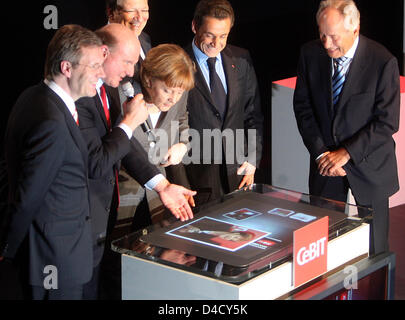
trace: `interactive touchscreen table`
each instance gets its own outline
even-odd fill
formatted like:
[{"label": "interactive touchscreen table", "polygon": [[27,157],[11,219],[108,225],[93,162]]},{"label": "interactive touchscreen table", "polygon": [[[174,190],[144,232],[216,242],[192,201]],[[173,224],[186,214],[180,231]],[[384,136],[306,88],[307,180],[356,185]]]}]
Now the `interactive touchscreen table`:
[{"label": "interactive touchscreen table", "polygon": [[219,262],[236,267],[243,268],[266,259],[266,263],[273,262],[292,253],[293,232],[311,222],[325,216],[329,216],[329,224],[332,228],[344,222],[347,217],[344,213],[327,209],[323,209],[303,203],[291,201],[253,192],[247,192],[227,201],[202,209],[191,222],[178,222],[140,237],[140,241],[156,246],[184,251],[188,254]]},{"label": "interactive touchscreen table", "polygon": [[[309,223],[326,216],[329,216],[329,240],[360,226],[364,221],[358,217],[358,212],[362,209],[362,215],[367,216],[371,213],[366,209],[273,187],[266,185],[254,185],[251,190],[241,190],[227,195],[222,199],[200,208],[192,220],[184,222],[177,221],[173,218],[165,219],[158,224],[119,239],[112,244],[112,249],[123,254],[140,258],[231,283],[241,283],[254,277],[291,259],[293,248],[293,232]],[[351,218],[347,213],[353,209],[357,211]]]}]

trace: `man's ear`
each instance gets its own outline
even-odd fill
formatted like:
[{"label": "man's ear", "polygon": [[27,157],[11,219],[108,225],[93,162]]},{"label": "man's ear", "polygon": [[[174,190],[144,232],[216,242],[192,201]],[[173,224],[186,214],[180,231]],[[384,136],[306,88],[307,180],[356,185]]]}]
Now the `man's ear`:
[{"label": "man's ear", "polygon": [[61,73],[64,75],[68,78],[70,78],[72,73],[72,69],[73,67],[71,62],[69,61],[63,60],[60,64]]},{"label": "man's ear", "polygon": [[103,56],[105,60],[106,59],[110,52],[109,53],[109,49],[107,45],[102,45],[101,48],[103,52]]},{"label": "man's ear", "polygon": [[354,31],[354,35],[357,37],[359,35],[360,27],[360,23]]},{"label": "man's ear", "polygon": [[193,19],[192,23],[191,28],[194,34],[196,34],[196,31],[195,22]]}]

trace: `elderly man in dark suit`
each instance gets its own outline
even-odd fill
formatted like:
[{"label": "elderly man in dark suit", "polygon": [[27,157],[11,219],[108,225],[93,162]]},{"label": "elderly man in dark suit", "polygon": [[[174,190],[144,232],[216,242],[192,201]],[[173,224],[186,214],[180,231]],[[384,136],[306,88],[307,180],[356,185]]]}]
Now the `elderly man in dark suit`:
[{"label": "elderly man in dark suit", "polygon": [[[199,133],[193,136],[191,143],[192,151],[192,163],[186,166],[187,173],[191,188],[198,191],[196,198],[196,205],[200,205],[208,201],[220,198],[221,196],[234,190],[253,183],[255,171],[260,162],[262,150],[262,132],[263,120],[261,112],[260,100],[256,76],[250,56],[247,50],[227,44],[227,39],[234,22],[234,12],[229,2],[225,0],[202,0],[197,5],[192,23],[192,29],[195,34],[192,44],[185,49],[195,62],[197,67],[195,78],[195,88],[190,91],[187,103],[190,130]],[[207,145],[209,139],[203,138],[207,130],[212,132],[213,140],[222,141],[221,148],[215,148],[215,144]],[[238,141],[237,136],[242,136],[244,141]]]},{"label": "elderly man in dark suit", "polygon": [[104,56],[101,40],[92,32],[79,26],[67,25],[58,30],[49,44],[45,66],[45,81],[28,89],[20,96],[12,110],[8,123],[6,134],[5,152],[8,169],[10,210],[9,221],[6,226],[5,241],[0,256],[7,258],[14,258],[24,238],[28,235],[29,249],[29,278],[34,299],[82,299],[83,285],[91,279],[93,269],[88,184],[88,150],[77,123],[77,115],[75,101],[84,96],[92,96],[96,94],[95,85],[99,77],[104,75],[102,67]]},{"label": "elderly man in dark suit", "polygon": [[344,201],[350,188],[358,205],[364,206],[374,209],[370,250],[373,254],[388,250],[388,198],[399,189],[398,183],[395,145],[392,135],[398,130],[400,103],[399,74],[397,60],[381,45],[359,34],[360,26],[360,14],[352,0],[327,0],[321,2],[317,15],[320,39],[305,44],[302,48],[298,68],[298,77],[294,97],[294,110],[299,130],[310,155],[309,190],[311,194]]}]

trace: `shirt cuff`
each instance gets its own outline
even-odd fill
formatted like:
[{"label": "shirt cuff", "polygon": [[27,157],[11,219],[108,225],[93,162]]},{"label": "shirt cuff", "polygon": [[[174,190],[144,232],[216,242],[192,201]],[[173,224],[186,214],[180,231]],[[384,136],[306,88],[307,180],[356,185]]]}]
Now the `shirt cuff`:
[{"label": "shirt cuff", "polygon": [[128,139],[131,139],[132,135],[132,131],[130,127],[127,125],[123,123],[121,123],[117,126],[120,128],[125,132],[128,137]]},{"label": "shirt cuff", "polygon": [[163,174],[158,174],[155,176],[146,183],[145,186],[147,189],[152,190],[158,185],[158,183],[165,179],[166,179]]}]

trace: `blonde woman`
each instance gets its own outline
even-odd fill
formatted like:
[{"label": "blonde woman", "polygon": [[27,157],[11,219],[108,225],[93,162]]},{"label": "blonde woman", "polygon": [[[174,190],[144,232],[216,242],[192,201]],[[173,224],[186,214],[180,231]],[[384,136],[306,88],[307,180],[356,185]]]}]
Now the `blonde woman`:
[{"label": "blonde woman", "polygon": [[[134,132],[134,136],[142,145],[148,153],[150,161],[157,165],[166,176],[174,183],[185,186],[189,186],[184,168],[181,162],[187,150],[188,140],[188,121],[187,104],[188,91],[194,87],[194,78],[195,66],[185,51],[179,46],[172,44],[162,44],[150,50],[142,63],[139,78],[139,83],[149,111],[148,124],[151,129],[151,134],[147,134],[139,126]],[[147,191],[147,195],[138,206],[133,221],[133,231],[142,228],[152,223],[147,199],[152,200],[154,193]],[[154,202],[158,200],[155,196]]]}]

